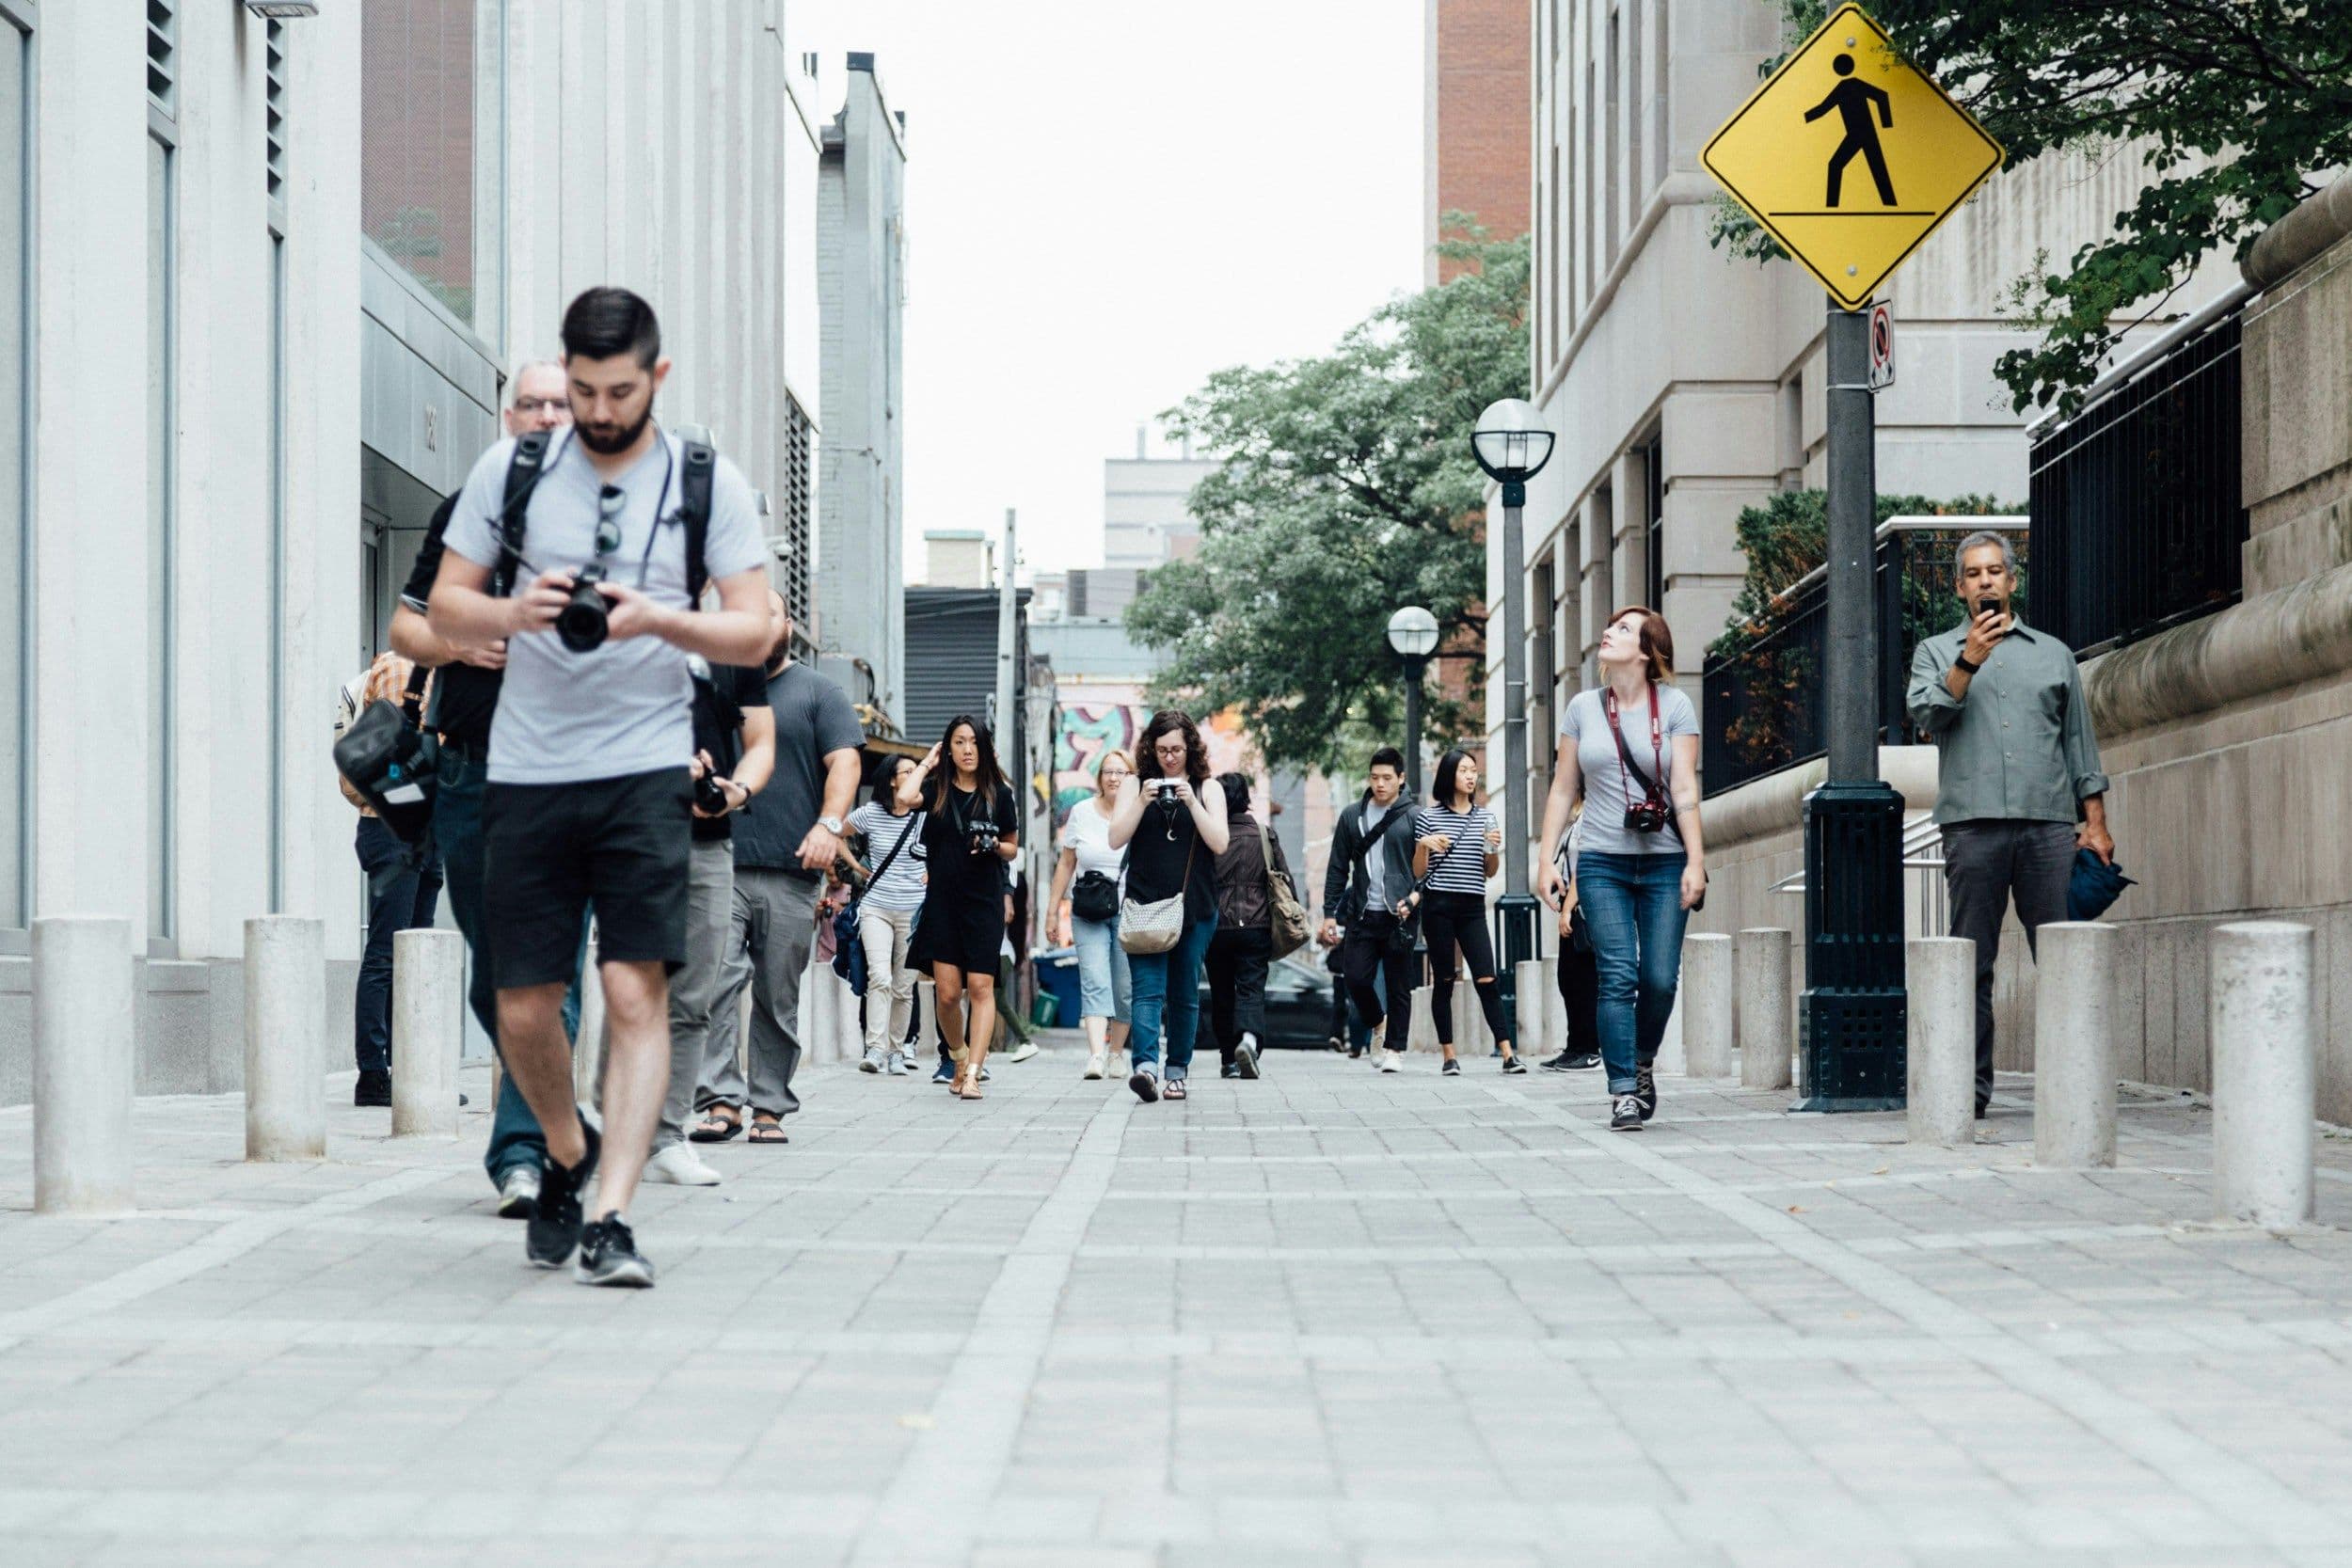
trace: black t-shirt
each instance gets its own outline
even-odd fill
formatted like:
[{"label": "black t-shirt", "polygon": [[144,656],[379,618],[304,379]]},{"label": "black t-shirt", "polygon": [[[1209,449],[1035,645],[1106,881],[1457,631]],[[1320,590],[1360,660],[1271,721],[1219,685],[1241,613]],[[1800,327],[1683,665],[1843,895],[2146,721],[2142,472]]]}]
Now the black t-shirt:
[{"label": "black t-shirt", "polygon": [[[435,682],[434,722],[445,744],[461,745],[480,759],[487,756],[491,725],[502,684],[502,673],[457,661],[440,671]],[[458,499],[453,493],[435,510],[409,578],[400,595],[403,603],[421,615],[427,612],[429,597],[443,558],[445,531]]]},{"label": "black t-shirt", "polygon": [[[693,736],[696,752],[707,752],[716,766],[717,775],[731,775],[743,753],[742,727],[746,709],[766,701],[766,682],[761,670],[736,666],[708,666],[695,658],[692,704]],[[715,818],[693,818],[691,837],[699,843],[730,839],[736,813]]]},{"label": "black t-shirt", "polygon": [[1019,832],[1019,818],[1011,789],[998,784],[975,792],[959,790],[950,784],[944,785],[941,807],[927,815],[922,836],[930,895],[942,898],[1000,897],[1008,888],[1006,863],[998,854],[973,855],[970,851],[971,828],[993,820],[1001,835]]}]

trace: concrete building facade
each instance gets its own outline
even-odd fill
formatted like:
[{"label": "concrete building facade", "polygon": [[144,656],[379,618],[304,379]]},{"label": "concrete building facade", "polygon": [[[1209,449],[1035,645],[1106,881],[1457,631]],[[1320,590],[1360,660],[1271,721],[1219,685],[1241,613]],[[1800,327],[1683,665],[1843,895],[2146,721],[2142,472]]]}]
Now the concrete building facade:
[{"label": "concrete building facade", "polygon": [[819,515],[814,589],[820,657],[847,686],[869,688],[864,698],[897,721],[904,719],[903,335],[907,255],[904,192],[906,160],[904,116],[890,109],[871,54],[849,55],[846,103],[822,134],[818,221],[818,283],[823,318]]},{"label": "concrete building facade", "polygon": [[365,912],[351,809],[336,791],[327,743],[337,690],[378,647],[431,509],[493,437],[504,383],[519,361],[552,353],[563,304],[590,283],[625,283],[655,302],[675,368],[659,404],[664,420],[706,424],[769,498],[780,559],[806,561],[818,371],[814,89],[771,0],[674,0],[553,6],[381,0],[271,23],[237,5],[153,0],[142,7],[4,1],[0,23],[0,438],[17,457],[0,489],[0,1102],[24,1099],[29,1081],[27,925],[44,913],[104,913],[130,920],[141,973],[140,1089],[214,1091],[241,1082],[242,921],[273,910],[323,917],[332,968],[329,1061],[349,1065],[349,987]]}]

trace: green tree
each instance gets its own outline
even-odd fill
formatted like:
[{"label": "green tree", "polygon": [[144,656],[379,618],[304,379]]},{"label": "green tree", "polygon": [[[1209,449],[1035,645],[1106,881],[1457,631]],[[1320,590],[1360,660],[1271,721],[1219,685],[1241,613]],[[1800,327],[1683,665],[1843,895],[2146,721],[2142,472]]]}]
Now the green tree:
[{"label": "green tree", "polygon": [[[2312,176],[2352,164],[2352,8],[2338,0],[2173,0],[2153,8],[2093,0],[1872,0],[1868,8],[1902,55],[1946,87],[2007,149],[2010,168],[2059,150],[2137,162],[2146,182],[2106,236],[2084,245],[2058,265],[2038,257],[2034,274],[2014,280],[2008,300],[2018,325],[2042,334],[2038,344],[2009,351],[1994,366],[2017,411],[2055,403],[2071,413],[2126,328],[2160,309],[2216,245],[2241,257],[2262,231],[2318,188]],[[1772,238],[1727,198],[1719,202],[1710,237],[1736,253],[1762,260],[1782,254]],[[1828,12],[1822,0],[1780,0],[1791,40],[1808,37]]]},{"label": "green tree", "polygon": [[[1238,707],[1268,765],[1336,768],[1354,761],[1372,738],[1396,739],[1404,697],[1397,661],[1386,641],[1386,621],[1398,607],[1421,603],[1438,617],[1443,651],[1475,655],[1484,640],[1483,479],[1469,451],[1469,431],[1487,403],[1528,393],[1527,295],[1530,252],[1527,240],[1490,241],[1465,214],[1446,216],[1473,236],[1438,248],[1477,265],[1445,284],[1394,299],[1346,333],[1329,356],[1221,371],[1163,420],[1221,463],[1189,499],[1202,539],[1194,557],[1156,569],[1126,617],[1135,637],[1170,658],[1151,695],[1206,713]],[[1477,722],[1466,704],[1434,692],[1425,712],[1432,735],[1462,734]]]}]

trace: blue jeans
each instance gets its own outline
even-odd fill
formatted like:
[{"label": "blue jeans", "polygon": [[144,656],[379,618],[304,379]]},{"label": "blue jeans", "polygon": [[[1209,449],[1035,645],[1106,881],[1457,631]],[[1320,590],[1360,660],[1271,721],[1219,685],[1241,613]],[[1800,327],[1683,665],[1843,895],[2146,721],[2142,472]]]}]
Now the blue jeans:
[{"label": "blue jeans", "polygon": [[400,930],[433,926],[442,883],[442,866],[430,858],[418,867],[395,866],[407,848],[382,820],[373,816],[359,817],[354,846],[360,867],[370,882],[369,916],[355,998],[355,1057],[358,1070],[389,1072],[390,1067],[393,939]]},{"label": "blue jeans", "polygon": [[1576,889],[1592,934],[1598,978],[1597,1019],[1601,1053],[1612,1095],[1633,1092],[1638,1069],[1654,1061],[1675,1003],[1687,912],[1680,906],[1680,880],[1687,861],[1679,854],[1634,855],[1587,852],[1578,857]]},{"label": "blue jeans", "polygon": [[[445,752],[438,766],[434,821],[435,836],[442,857],[452,911],[471,953],[468,1002],[494,1045],[498,1038],[497,1006],[493,967],[482,941],[484,911],[484,844],[481,823],[484,763]],[[511,1074],[501,1074],[485,1166],[494,1186],[501,1183],[508,1170],[522,1163],[544,1168],[548,1157],[541,1129]],[[566,1037],[576,1036],[580,1005],[580,987],[576,977],[562,1005]],[[584,960],[586,929],[583,923],[582,956]]]},{"label": "blue jeans", "polygon": [[1130,1020],[1132,974],[1129,958],[1117,942],[1117,919],[1100,922],[1073,915],[1071,925],[1079,971],[1082,1018],[1100,1018],[1124,1023]]},{"label": "blue jeans", "polygon": [[1185,927],[1175,948],[1157,955],[1128,955],[1131,981],[1131,1060],[1136,1069],[1159,1063],[1162,1034],[1165,1025],[1167,1046],[1165,1077],[1172,1081],[1187,1078],[1199,1026],[1200,974],[1207,947],[1217,924],[1214,910],[1207,919]]}]

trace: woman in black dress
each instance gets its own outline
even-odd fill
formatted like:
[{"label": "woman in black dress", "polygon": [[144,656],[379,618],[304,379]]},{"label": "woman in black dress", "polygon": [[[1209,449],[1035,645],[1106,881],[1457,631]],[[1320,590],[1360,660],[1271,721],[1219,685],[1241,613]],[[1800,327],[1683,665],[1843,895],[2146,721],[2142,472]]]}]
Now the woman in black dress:
[{"label": "woman in black dress", "polygon": [[1018,856],[1018,807],[984,721],[970,715],[958,715],[920,766],[900,777],[898,798],[910,807],[919,802],[926,812],[922,841],[929,878],[918,941],[927,954],[935,984],[940,1030],[958,1069],[951,1090],[964,1100],[980,1100],[979,1079],[995,1024],[995,991],[999,951],[1005,933],[1006,866]]},{"label": "woman in black dress", "polygon": [[[1192,719],[1177,710],[1155,713],[1140,737],[1136,776],[1126,785],[1107,832],[1111,847],[1129,851],[1120,942],[1129,955],[1131,976],[1131,1089],[1144,1101],[1184,1099],[1199,1022],[1199,990],[1203,958],[1217,919],[1214,862],[1230,844],[1224,790],[1211,787],[1206,748]],[[1182,898],[1182,924],[1173,947],[1149,954],[1136,952],[1124,910]],[[1163,1091],[1159,1064],[1163,1022],[1166,1028],[1166,1084]]]}]

